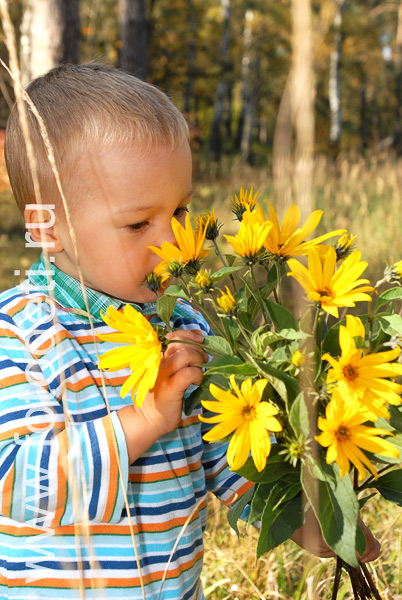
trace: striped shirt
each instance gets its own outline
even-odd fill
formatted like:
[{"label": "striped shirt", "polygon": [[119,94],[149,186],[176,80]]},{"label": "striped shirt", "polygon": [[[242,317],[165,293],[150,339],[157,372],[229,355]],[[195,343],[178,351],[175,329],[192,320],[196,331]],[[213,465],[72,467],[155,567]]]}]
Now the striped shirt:
[{"label": "striped shirt", "polygon": [[[105,385],[98,369],[98,355],[114,347],[113,343],[94,339],[79,282],[52,266],[49,273],[40,259],[32,268],[26,281],[0,295],[0,599],[32,600],[49,598],[53,600],[91,599],[186,600],[203,598],[200,584],[203,550],[202,534],[206,521],[206,493],[211,490],[226,504],[231,504],[253,485],[231,472],[226,464],[226,444],[205,444],[202,439],[203,424],[197,419],[202,407],[197,407],[189,416],[183,415],[177,430],[163,436],[140,458],[129,466],[125,438],[116,411],[132,402],[130,397],[120,398],[120,389],[128,374],[128,369],[103,374]],[[186,303],[178,300],[171,321],[173,327],[210,333],[204,319]],[[87,288],[88,303],[96,331],[105,333],[111,330],[100,318],[110,304],[120,309],[121,302]],[[158,323],[153,302],[141,307],[132,305],[153,321]]]}]

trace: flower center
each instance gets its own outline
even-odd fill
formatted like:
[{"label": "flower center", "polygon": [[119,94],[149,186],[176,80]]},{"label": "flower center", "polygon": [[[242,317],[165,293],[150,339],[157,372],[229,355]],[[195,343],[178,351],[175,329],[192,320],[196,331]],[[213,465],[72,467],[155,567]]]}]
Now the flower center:
[{"label": "flower center", "polygon": [[349,439],[350,435],[349,431],[346,426],[341,426],[336,432],[336,437],[341,440],[344,441],[348,439]]},{"label": "flower center", "polygon": [[318,293],[322,299],[324,297],[333,298],[334,295],[332,290],[329,288],[325,288],[322,290],[318,290]]},{"label": "flower center", "polygon": [[256,417],[256,411],[254,407],[250,407],[246,406],[243,410],[243,417],[248,421],[253,421]]},{"label": "flower center", "polygon": [[342,373],[345,378],[346,379],[350,381],[354,380],[358,377],[358,373],[356,369],[352,365],[348,364],[342,368]]}]

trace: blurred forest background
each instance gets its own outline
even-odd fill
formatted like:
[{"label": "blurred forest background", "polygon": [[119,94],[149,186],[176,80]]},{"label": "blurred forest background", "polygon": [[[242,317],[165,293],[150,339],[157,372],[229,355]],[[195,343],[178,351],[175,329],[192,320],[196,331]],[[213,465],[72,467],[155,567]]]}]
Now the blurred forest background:
[{"label": "blurred forest background", "polygon": [[[298,138],[303,139],[309,165],[304,178],[307,183],[305,214],[316,206],[325,210],[322,227],[347,227],[359,236],[359,246],[370,263],[369,276],[378,279],[386,262],[399,259],[401,251],[401,226],[398,219],[401,183],[402,125],[402,0],[123,0],[5,0],[15,28],[23,83],[63,61],[82,62],[96,60],[124,68],[162,88],[185,114],[191,129],[194,158],[196,191],[194,209],[206,209],[215,201],[222,203],[243,185],[261,190],[260,198],[270,197],[280,214],[291,201],[303,200],[295,188],[296,173],[292,155],[297,152]],[[15,261],[31,262],[18,242],[22,225],[8,193],[4,164],[0,163],[0,184],[6,191],[0,203],[0,289],[15,282]],[[4,67],[1,71],[0,128],[4,128],[14,94],[9,77]],[[307,64],[309,77],[301,82],[306,108],[296,106],[292,76],[299,57],[299,71]],[[8,54],[4,44],[0,45],[0,56],[7,65]],[[309,46],[299,52],[296,44]]]},{"label": "blurred forest background", "polygon": [[[79,62],[96,61],[123,68],[163,89],[187,117],[190,128],[194,155],[195,187],[193,213],[215,207],[218,219],[225,223],[226,234],[236,227],[227,202],[242,185],[260,190],[260,199],[271,199],[281,216],[291,201],[301,204],[304,216],[317,207],[325,210],[320,231],[344,227],[357,237],[356,244],[369,264],[367,274],[373,282],[381,278],[385,265],[402,258],[401,192],[402,188],[402,0],[11,0],[0,0],[3,19],[6,6],[14,26],[22,79],[24,83],[63,61]],[[333,564],[311,557],[290,542],[254,564],[255,531],[244,532],[240,542],[233,536],[218,505],[213,501],[206,536],[206,564],[202,578],[207,599],[282,598],[286,600],[330,598]],[[19,282],[39,251],[25,246],[24,224],[13,203],[3,159],[0,152],[0,291]],[[374,505],[370,524],[383,545],[382,558],[371,567],[382,598],[402,599],[402,541],[400,512],[390,512],[387,504]],[[0,70],[0,144],[4,143],[4,127],[15,95],[10,77],[4,66]],[[9,57],[1,30],[0,58],[8,65]],[[347,582],[337,598],[351,598]]]}]

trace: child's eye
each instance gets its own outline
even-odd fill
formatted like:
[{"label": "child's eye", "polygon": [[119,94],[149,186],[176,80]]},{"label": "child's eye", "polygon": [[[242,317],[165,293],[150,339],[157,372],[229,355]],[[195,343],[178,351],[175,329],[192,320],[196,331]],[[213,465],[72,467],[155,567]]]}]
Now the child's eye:
[{"label": "child's eye", "polygon": [[189,212],[189,210],[187,206],[180,206],[182,207],[178,207],[174,212],[174,217],[178,218],[183,217]]},{"label": "child's eye", "polygon": [[127,226],[129,230],[136,232],[138,232],[145,228],[148,224],[148,221],[143,221],[133,224],[131,224]]}]

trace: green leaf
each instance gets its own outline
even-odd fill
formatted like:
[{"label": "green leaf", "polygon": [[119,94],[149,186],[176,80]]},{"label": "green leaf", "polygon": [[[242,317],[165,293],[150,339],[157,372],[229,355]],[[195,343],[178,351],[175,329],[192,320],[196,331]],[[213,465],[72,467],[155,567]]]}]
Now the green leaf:
[{"label": "green leaf", "polygon": [[245,508],[250,502],[253,496],[255,489],[256,488],[252,487],[240,498],[228,512],[227,517],[229,524],[239,537],[239,532],[237,522],[243,512]]},{"label": "green leaf", "polygon": [[398,300],[402,299],[402,287],[396,287],[392,288],[389,288],[378,297],[375,307],[376,311],[383,306],[391,301]]},{"label": "green leaf", "polygon": [[226,276],[231,274],[237,271],[243,267],[241,266],[231,266],[227,267],[223,267],[221,268],[211,275],[211,279],[214,284]]},{"label": "green leaf", "polygon": [[394,469],[379,477],[375,481],[370,483],[370,487],[375,487],[380,493],[383,497],[397,505],[402,507],[402,469]]},{"label": "green leaf", "polygon": [[390,415],[389,423],[395,430],[401,433],[402,433],[402,419],[401,408],[396,406],[390,405],[389,404],[387,408],[388,408]]},{"label": "green leaf", "polygon": [[297,330],[298,328],[297,322],[293,314],[281,305],[269,299],[265,299],[264,301],[268,311],[270,317],[276,329],[279,331],[283,329],[293,329]]},{"label": "green leaf", "polygon": [[214,359],[205,365],[209,375],[220,373],[228,377],[232,374],[244,377],[255,377],[257,374],[257,370],[250,364],[246,363],[236,356],[222,356]]},{"label": "green leaf", "polygon": [[369,500],[373,497],[377,495],[377,492],[372,492],[372,493],[358,499],[359,505],[359,510],[361,510]]},{"label": "green leaf", "polygon": [[229,343],[223,337],[217,336],[204,336],[203,344],[203,349],[209,354],[220,356],[225,355],[229,355],[232,353],[232,349]]},{"label": "green leaf", "polygon": [[378,320],[383,331],[387,334],[391,336],[398,335],[402,335],[402,316],[395,314],[381,316]]},{"label": "green leaf", "polygon": [[340,325],[344,325],[346,321],[344,320],[338,322],[333,326],[329,330],[326,336],[323,341],[322,346],[322,350],[323,354],[328,353],[332,356],[336,357],[340,354],[339,335],[339,329]]},{"label": "green leaf", "polygon": [[[187,295],[181,287],[182,286],[176,285],[170,285],[164,292],[162,298],[166,296],[178,297],[182,298],[189,299],[188,295]],[[161,298],[157,300],[159,301]]]},{"label": "green leaf", "polygon": [[308,409],[306,403],[304,399],[304,393],[300,392],[292,404],[289,415],[289,422],[293,429],[297,438],[301,432],[304,439],[308,439],[309,435],[309,418]]},{"label": "green leaf", "polygon": [[286,403],[289,399],[290,403],[295,399],[299,392],[299,388],[298,383],[295,379],[284,372],[279,370],[264,362],[259,361],[255,361],[261,371],[280,396]]},{"label": "green leaf", "polygon": [[290,538],[293,533],[303,525],[303,514],[302,495],[299,493],[288,500],[284,500],[278,503],[275,509],[271,508],[269,499],[262,514],[262,523],[260,533],[258,540],[256,556],[257,559],[265,553],[268,552]]},{"label": "green leaf", "polygon": [[157,313],[161,320],[169,326],[170,318],[175,308],[176,304],[177,296],[167,295],[165,294],[157,300],[156,305],[157,309]]},{"label": "green leaf", "polygon": [[243,467],[236,472],[250,481],[257,483],[267,483],[276,481],[289,474],[295,474],[300,477],[298,468],[292,467],[290,463],[284,460],[283,456],[279,454],[281,447],[279,444],[273,444],[264,469],[260,473],[256,468],[251,457],[248,459]]},{"label": "green leaf", "polygon": [[359,554],[360,556],[363,554],[366,547],[366,540],[365,536],[361,527],[358,522],[356,530],[356,550]]},{"label": "green leaf", "polygon": [[237,338],[239,337],[240,333],[240,329],[238,324],[236,320],[224,317],[223,316],[222,320],[225,330],[234,347],[236,347]]},{"label": "green leaf", "polygon": [[236,258],[237,257],[233,254],[225,254],[225,257],[227,262],[230,267],[232,266]]},{"label": "green leaf", "polygon": [[321,529],[324,540],[332,550],[350,566],[357,567],[358,563],[356,556],[356,531],[358,515],[358,501],[350,479],[347,475],[341,478],[337,475],[334,481],[321,481],[313,478],[307,468],[302,466],[302,483],[304,491],[312,507]]}]

